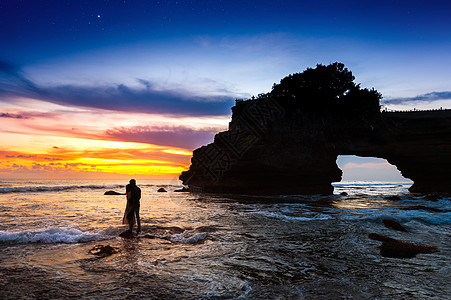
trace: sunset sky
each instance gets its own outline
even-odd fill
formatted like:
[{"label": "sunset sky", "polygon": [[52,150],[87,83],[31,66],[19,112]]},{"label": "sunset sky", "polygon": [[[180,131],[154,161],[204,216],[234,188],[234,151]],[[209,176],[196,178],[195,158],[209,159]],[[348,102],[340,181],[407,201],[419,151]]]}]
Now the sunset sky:
[{"label": "sunset sky", "polygon": [[[189,167],[192,149],[211,142],[215,133],[227,129],[234,100],[267,92],[286,75],[302,71],[319,63],[342,62],[351,70],[362,87],[373,87],[382,93],[384,106],[391,109],[451,108],[451,5],[449,1],[310,1],[218,0],[180,1],[14,0],[0,0],[0,178],[159,178],[173,179]],[[364,178],[379,180],[396,176],[393,167],[380,160],[345,157],[339,161],[342,169],[350,174],[358,173]]]}]

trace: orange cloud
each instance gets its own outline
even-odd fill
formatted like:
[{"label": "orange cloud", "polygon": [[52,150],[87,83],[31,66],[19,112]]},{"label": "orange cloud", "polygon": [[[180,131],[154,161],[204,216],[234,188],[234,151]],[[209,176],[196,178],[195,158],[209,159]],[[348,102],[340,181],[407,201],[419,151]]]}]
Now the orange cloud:
[{"label": "orange cloud", "polygon": [[39,100],[23,98],[0,104],[0,111],[4,114],[0,121],[0,176],[15,177],[26,177],[41,176],[41,178],[54,177],[62,178],[69,177],[108,177],[115,178],[119,176],[138,175],[151,178],[158,177],[174,178],[189,167],[192,149],[209,142],[213,139],[214,132],[223,130],[227,127],[229,116],[200,117],[118,112],[91,108],[67,107]]},{"label": "orange cloud", "polygon": [[[171,147],[151,145],[147,144],[114,142],[113,144],[103,141],[91,141],[93,145],[89,146],[90,141],[83,140],[79,142],[84,146],[76,147],[70,147],[66,145],[61,147],[49,147],[45,153],[39,153],[15,151],[0,151],[0,175],[11,177],[32,177],[38,174],[43,177],[78,177],[96,175],[100,174],[104,177],[116,177],[120,175],[139,175],[149,178],[173,178],[188,168],[191,155],[191,152],[184,149]],[[106,143],[103,148],[97,145]]]}]

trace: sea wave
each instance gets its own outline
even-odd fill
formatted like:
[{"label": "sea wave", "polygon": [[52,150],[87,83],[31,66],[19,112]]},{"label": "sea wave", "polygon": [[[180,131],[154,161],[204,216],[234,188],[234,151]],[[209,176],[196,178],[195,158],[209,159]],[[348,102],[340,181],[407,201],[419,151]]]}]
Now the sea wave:
[{"label": "sea wave", "polygon": [[[97,190],[102,189],[106,190],[117,189],[125,189],[125,185],[121,184],[112,184],[108,185],[53,185],[45,186],[47,185],[31,186],[22,186],[4,187],[0,187],[0,194],[17,193],[22,193],[45,192],[50,192],[80,189],[84,189]],[[140,187],[162,187],[170,189],[175,188],[180,188],[183,186],[175,185],[166,185],[144,184],[140,185]]]},{"label": "sea wave", "polygon": [[77,243],[104,240],[112,237],[104,231],[97,233],[89,233],[73,228],[69,229],[53,228],[46,228],[48,229],[36,230],[37,231],[28,230],[17,232],[0,231],[0,243],[15,244],[38,243]]},{"label": "sea wave", "polygon": [[349,220],[372,221],[371,222],[381,223],[382,220],[386,218],[393,219],[399,222],[403,222],[404,223],[412,221],[420,222],[425,224],[436,225],[447,225],[451,224],[451,212],[447,211],[439,212],[430,212],[422,210],[414,210],[392,209],[382,210],[384,211],[372,210],[347,210],[348,214],[343,214],[339,217],[342,219]]},{"label": "sea wave", "polygon": [[66,190],[83,189],[107,189],[124,188],[124,185],[62,185],[58,186],[33,186],[11,187],[6,187],[0,188],[0,194],[15,193],[43,192],[62,191]]},{"label": "sea wave", "polygon": [[180,234],[175,234],[171,236],[170,241],[174,243],[193,244],[195,244],[200,243],[204,241],[208,235],[208,233],[198,233],[191,235],[187,234],[186,231]]},{"label": "sea wave", "polygon": [[312,213],[304,215],[305,216],[298,216],[288,215],[280,212],[275,212],[261,211],[256,213],[266,217],[273,218],[285,221],[310,221],[325,220],[332,219],[332,216],[325,214],[318,213],[312,214]]}]

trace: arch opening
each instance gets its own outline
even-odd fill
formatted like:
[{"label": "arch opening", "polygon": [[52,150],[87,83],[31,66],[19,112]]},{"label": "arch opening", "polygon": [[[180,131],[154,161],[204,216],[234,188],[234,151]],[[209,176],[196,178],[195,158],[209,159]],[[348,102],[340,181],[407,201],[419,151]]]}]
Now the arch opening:
[{"label": "arch opening", "polygon": [[364,157],[353,155],[339,155],[336,162],[338,166],[343,172],[341,183],[352,182],[376,182],[399,183],[413,183],[410,179],[403,177],[401,173],[396,166],[389,163],[385,159],[373,157]]}]

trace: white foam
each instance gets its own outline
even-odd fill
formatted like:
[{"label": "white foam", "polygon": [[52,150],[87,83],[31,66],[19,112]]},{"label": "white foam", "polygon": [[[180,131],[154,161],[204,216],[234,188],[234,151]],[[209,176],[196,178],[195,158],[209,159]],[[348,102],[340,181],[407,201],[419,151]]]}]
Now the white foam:
[{"label": "white foam", "polygon": [[320,213],[312,215],[311,217],[306,215],[302,216],[291,216],[283,214],[284,213],[272,212],[263,211],[257,213],[260,214],[264,216],[281,220],[288,221],[306,221],[325,220],[332,219],[332,216],[325,214],[320,214]]},{"label": "white foam", "polygon": [[179,234],[175,234],[171,236],[171,242],[176,243],[192,244],[196,244],[201,242],[206,239],[206,238],[208,234],[206,233],[197,233],[193,235],[190,236],[188,232],[186,231],[182,232],[184,233]]},{"label": "white foam", "polygon": [[35,231],[27,230],[19,232],[10,232],[6,231],[0,232],[0,243],[12,243],[16,244],[29,243],[76,243],[100,240],[111,238],[102,232],[98,233],[87,233],[77,229],[46,228],[48,229],[37,230]]},{"label": "white foam", "polygon": [[120,188],[120,185],[61,185],[59,186],[32,186],[10,187],[6,187],[0,188],[0,194],[13,193],[17,193],[38,192],[45,192],[60,191],[76,189],[105,189]]}]

